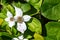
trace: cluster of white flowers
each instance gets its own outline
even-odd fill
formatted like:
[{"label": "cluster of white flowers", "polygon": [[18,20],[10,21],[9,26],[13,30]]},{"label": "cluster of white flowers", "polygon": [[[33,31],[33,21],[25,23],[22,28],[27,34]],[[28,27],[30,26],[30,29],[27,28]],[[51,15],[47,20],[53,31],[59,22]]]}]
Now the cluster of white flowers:
[{"label": "cluster of white flowers", "polygon": [[[11,12],[7,11],[7,18],[5,18],[5,21],[7,21],[9,23],[9,27],[11,27],[12,28],[15,25],[15,22],[17,22],[17,30],[20,31],[21,33],[24,33],[26,31],[27,28],[25,22],[28,22],[31,18],[29,15],[25,15],[23,16],[23,11],[21,9],[16,7],[16,6],[13,7],[15,8],[15,12],[16,13],[14,17]],[[23,39],[23,36],[21,40]],[[15,40],[15,39],[18,40],[18,39],[16,39],[16,38],[14,39]],[[19,38],[19,39],[21,39]],[[20,36],[21,37],[21,36]],[[24,40],[25,40],[25,39]]]}]

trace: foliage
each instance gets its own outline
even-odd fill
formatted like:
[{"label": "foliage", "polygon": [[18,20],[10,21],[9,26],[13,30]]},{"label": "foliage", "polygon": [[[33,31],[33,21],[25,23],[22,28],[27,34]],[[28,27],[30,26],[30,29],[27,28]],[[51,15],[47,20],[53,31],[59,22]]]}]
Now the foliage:
[{"label": "foliage", "polygon": [[[26,22],[26,25],[27,25],[27,29],[23,35],[24,35],[24,38],[28,38],[29,40],[60,40],[60,0],[0,0],[0,40],[12,40],[12,38],[15,38],[16,37],[16,38],[22,34],[19,31],[17,31],[16,25],[13,26],[12,28],[9,27],[8,22],[5,21],[5,19],[7,16],[6,15],[7,14],[7,10],[9,10],[13,14],[13,16],[15,16],[15,8],[14,8],[15,5],[16,7],[21,8],[23,12],[23,15],[30,15],[32,17],[30,21]],[[44,32],[46,32],[44,33]],[[46,29],[46,30],[45,30]],[[45,34],[46,33],[46,34]]]}]

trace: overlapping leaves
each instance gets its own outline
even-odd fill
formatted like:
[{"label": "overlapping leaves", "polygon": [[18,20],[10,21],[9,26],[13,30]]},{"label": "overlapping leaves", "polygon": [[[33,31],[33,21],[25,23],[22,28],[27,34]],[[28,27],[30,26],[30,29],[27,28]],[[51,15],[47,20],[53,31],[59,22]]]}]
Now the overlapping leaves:
[{"label": "overlapping leaves", "polygon": [[[36,0],[30,0],[29,2],[26,1],[26,3],[21,3],[21,2],[13,2],[10,4],[7,2],[7,0],[2,0],[2,5],[3,5],[3,8],[1,9],[1,12],[0,12],[0,18],[5,19],[6,18],[6,14],[8,9],[12,14],[15,15],[15,9],[14,9],[14,6],[21,8],[23,11],[24,12],[24,16],[25,14],[28,14],[28,15],[32,16],[38,13],[39,13],[40,10],[41,4],[42,3],[42,0],[37,0],[37,1]],[[7,22],[5,22],[5,20],[4,20],[4,22],[1,20],[1,22],[0,23],[2,24],[0,25],[1,27],[0,28],[2,30],[2,32],[0,32],[0,36],[1,36],[0,39],[4,38],[2,36],[6,36],[10,38],[17,37],[20,35],[20,32],[17,31],[15,25],[14,27],[12,27],[12,29],[11,28],[10,29]],[[28,28],[33,33],[35,32],[35,33],[39,33],[37,35],[41,34],[42,31],[42,27],[40,21],[38,19],[35,18],[32,18],[32,20],[30,20],[30,22],[27,23]],[[29,38],[29,39],[32,38],[33,36],[29,36],[27,35],[28,37],[27,38]],[[32,22],[30,23],[30,22]],[[35,35],[35,36],[37,36]],[[35,38],[37,38],[35,37]],[[33,25],[33,26],[32,25]],[[2,38],[1,37],[2,37]],[[6,40],[7,40],[7,39]]]},{"label": "overlapping leaves", "polygon": [[42,13],[43,11],[42,15],[47,18],[53,20],[59,20],[60,18],[60,0],[44,0],[44,1],[42,5]]},{"label": "overlapping leaves", "polygon": [[46,25],[47,33],[47,37],[45,37],[45,40],[60,40],[60,22],[48,22]]}]

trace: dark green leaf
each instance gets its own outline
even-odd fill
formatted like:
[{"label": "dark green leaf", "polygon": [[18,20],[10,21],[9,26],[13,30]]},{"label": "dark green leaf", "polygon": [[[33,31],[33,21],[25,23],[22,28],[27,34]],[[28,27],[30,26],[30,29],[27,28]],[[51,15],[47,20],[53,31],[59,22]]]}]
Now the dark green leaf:
[{"label": "dark green leaf", "polygon": [[60,18],[60,0],[44,0],[42,7],[42,15],[47,18],[53,20],[59,20]]},{"label": "dark green leaf", "polygon": [[11,30],[13,35],[16,35],[17,34],[17,30],[13,27],[12,26],[12,30]]},{"label": "dark green leaf", "polygon": [[47,37],[44,38],[47,40],[60,40],[60,22],[48,22],[46,25],[47,33]]},{"label": "dark green leaf", "polygon": [[26,12],[30,10],[31,8],[31,6],[30,5],[25,3],[26,4],[22,4],[21,9],[24,11],[22,12]]}]

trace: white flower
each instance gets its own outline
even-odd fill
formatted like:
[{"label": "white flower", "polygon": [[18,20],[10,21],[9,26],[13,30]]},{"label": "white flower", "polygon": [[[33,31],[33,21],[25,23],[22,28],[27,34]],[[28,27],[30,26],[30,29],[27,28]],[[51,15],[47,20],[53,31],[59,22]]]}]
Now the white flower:
[{"label": "white flower", "polygon": [[24,15],[23,17],[23,13],[21,9],[14,6],[15,7],[16,15],[15,14],[14,18],[17,22],[17,30],[21,32],[21,33],[25,33],[24,32],[27,28],[25,22],[29,21],[31,18],[29,15]]},{"label": "white flower", "polygon": [[18,38],[14,38],[11,40],[29,40],[25,38],[24,38],[22,34],[21,36],[19,36]]},{"label": "white flower", "polygon": [[10,26],[12,28],[13,25],[14,27],[15,23],[13,16],[11,12],[7,11],[7,18],[5,18],[5,22],[6,20],[9,24],[9,28]]}]

